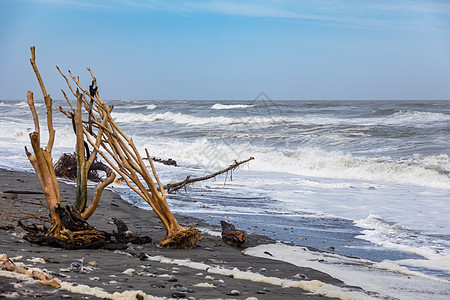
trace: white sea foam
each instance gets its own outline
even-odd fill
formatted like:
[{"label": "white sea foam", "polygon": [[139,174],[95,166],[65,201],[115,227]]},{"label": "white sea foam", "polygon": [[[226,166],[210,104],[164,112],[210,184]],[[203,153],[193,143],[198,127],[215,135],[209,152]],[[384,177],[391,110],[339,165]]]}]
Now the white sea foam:
[{"label": "white sea foam", "polygon": [[399,125],[406,124],[411,125],[424,124],[436,122],[450,121],[450,115],[445,114],[441,113],[429,112],[423,112],[408,110],[402,111],[396,113],[389,117],[385,119],[385,124],[390,125]]},{"label": "white sea foam", "polygon": [[[60,289],[68,291],[73,293],[80,294],[95,296],[100,298],[118,300],[133,299],[137,299],[138,295],[142,296],[142,299],[151,300],[162,300],[167,298],[156,297],[151,295],[148,295],[142,291],[131,290],[129,291],[110,293],[107,292],[101,288],[97,287],[93,287],[83,284],[79,284],[62,281],[58,279],[54,279],[60,284]],[[20,280],[24,280],[30,283],[35,283],[31,276],[8,271],[0,270],[0,276],[19,279]],[[42,272],[43,271],[37,268],[31,268],[34,270]]]},{"label": "white sea foam", "polygon": [[236,104],[224,104],[216,103],[210,108],[213,109],[219,110],[226,109],[232,109],[247,108],[254,107],[254,105]]},{"label": "white sea foam", "polygon": [[[397,224],[390,224],[382,220],[377,215],[369,215],[366,219],[355,220],[355,225],[365,229],[360,236],[357,237],[371,242],[384,247],[398,250],[415,254],[422,256],[428,260],[428,267],[432,267],[439,265],[439,269],[450,270],[450,242],[439,238],[435,236],[428,236],[416,231],[409,230]],[[421,266],[425,265],[422,261]]]},{"label": "white sea foam", "polygon": [[244,159],[252,156],[256,158],[251,163],[252,171],[284,172],[300,175],[328,178],[365,180],[432,187],[446,189],[450,189],[450,178],[447,173],[450,168],[450,157],[445,154],[434,156],[415,155],[408,157],[396,158],[386,157],[373,157],[355,156],[337,151],[326,151],[319,148],[278,149],[259,147],[248,144],[229,145],[225,143],[221,144],[212,143],[205,139],[201,139],[190,142],[172,140],[170,149],[161,144],[158,148],[158,141],[141,141],[142,144],[153,144],[156,152],[162,149],[162,153],[154,153],[161,156],[176,157],[181,161],[212,168],[217,168],[221,166],[226,166],[235,159]]},{"label": "white sea foam", "polygon": [[[113,112],[113,117],[120,122],[141,122],[168,121],[180,124],[193,125],[218,124],[226,125],[233,124],[242,124],[260,127],[272,124],[313,125],[348,125],[375,126],[379,125],[390,126],[398,126],[421,127],[433,126],[437,122],[445,122],[450,120],[450,115],[432,112],[402,111],[387,116],[368,118],[345,118],[325,117],[313,115],[297,116],[288,117],[274,113],[270,115],[263,116],[252,110],[248,110],[247,116],[235,117],[225,117],[221,116],[215,117],[201,117],[188,114],[168,112],[153,114],[122,112]],[[251,108],[255,105],[248,105],[240,104],[232,105],[214,104],[211,109],[218,110],[222,110],[244,108]],[[151,104],[146,106],[128,106],[128,108],[134,108],[145,107],[149,110],[156,109],[155,105]],[[362,133],[351,133],[356,134],[365,135]]]},{"label": "white sea foam", "polygon": [[254,282],[259,282],[286,287],[293,287],[300,288],[315,294],[338,298],[345,300],[354,300],[358,299],[362,300],[377,299],[369,294],[356,289],[339,287],[334,285],[325,283],[317,280],[295,280],[270,276],[266,276],[258,273],[252,272],[248,270],[242,271],[237,268],[230,269],[228,268],[214,266],[203,263],[195,262],[188,259],[173,259],[162,256],[151,256],[147,255],[147,259],[151,261],[156,261],[167,264],[173,264],[205,271],[212,274],[218,274],[228,276],[232,275],[234,279],[243,280],[248,280]]},{"label": "white sea foam", "polygon": [[285,118],[260,117],[247,117],[235,118],[219,116],[220,117],[199,117],[186,114],[169,112],[163,113],[144,114],[138,113],[129,113],[113,112],[112,115],[116,122],[130,123],[137,122],[145,122],[168,121],[179,124],[192,125],[204,125],[208,124],[227,125],[235,124],[236,125],[246,125],[256,123],[262,123],[266,124],[275,123],[281,123],[285,121]]},{"label": "white sea foam", "polygon": [[325,117],[321,117],[313,115],[308,115],[303,118],[298,120],[305,124],[320,125],[355,125],[372,126],[376,125],[395,126],[406,126],[417,127],[430,126],[437,122],[444,122],[450,120],[450,115],[442,113],[430,112],[423,112],[408,110],[404,111],[400,111],[393,114],[381,117],[363,118],[353,118],[349,119],[343,118]]},{"label": "white sea foam", "polygon": [[365,291],[370,293],[375,298],[382,299],[386,298],[407,299],[448,299],[450,296],[450,281],[439,279],[428,276],[419,272],[415,272],[392,262],[375,263],[370,261],[346,257],[335,254],[309,251],[306,247],[290,246],[278,243],[279,244],[263,245],[246,249],[245,254],[259,257],[263,257],[288,262],[301,267],[309,267],[327,273],[349,285],[361,287]]}]

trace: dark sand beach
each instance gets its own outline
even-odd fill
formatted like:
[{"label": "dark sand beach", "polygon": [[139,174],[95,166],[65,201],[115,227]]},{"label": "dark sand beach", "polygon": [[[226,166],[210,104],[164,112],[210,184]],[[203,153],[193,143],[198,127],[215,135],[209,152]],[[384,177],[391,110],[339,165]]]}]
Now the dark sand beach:
[{"label": "dark sand beach", "polygon": [[[0,225],[14,224],[14,229],[0,230],[0,254],[5,254],[16,263],[38,268],[62,282],[62,288],[58,289],[31,281],[7,277],[14,275],[0,270],[0,298],[14,296],[20,299],[38,297],[46,299],[91,299],[104,298],[127,299],[151,299],[152,296],[164,298],[181,297],[195,299],[327,299],[320,293],[313,294],[298,287],[284,287],[279,284],[272,284],[273,278],[282,279],[287,282],[311,281],[316,280],[336,286],[345,287],[343,283],[322,272],[274,260],[243,255],[242,248],[237,249],[223,243],[220,236],[207,234],[208,230],[216,232],[220,231],[219,227],[210,226],[194,218],[183,216],[177,216],[179,223],[203,229],[201,242],[191,250],[170,249],[157,247],[156,243],[164,237],[165,231],[153,212],[139,209],[124,201],[112,191],[105,191],[98,208],[93,216],[89,219],[89,223],[99,229],[110,231],[117,230],[110,217],[122,219],[134,233],[151,237],[154,242],[146,245],[131,245],[124,251],[90,250],[66,250],[31,244],[23,239],[24,230],[17,225],[17,220],[8,216],[2,212]],[[14,190],[40,192],[40,187],[35,175],[0,169],[0,191]],[[47,212],[34,203],[40,198],[45,202],[43,194],[10,194],[1,199],[3,209],[12,213],[39,212],[44,216]],[[74,186],[60,182],[62,201],[72,203],[75,191]],[[271,239],[261,236],[248,234],[244,247],[250,247],[265,243],[274,243]],[[259,276],[257,280],[251,280],[252,276],[232,276],[232,272]],[[139,259],[134,255],[145,252],[146,257]],[[73,266],[78,264],[83,266],[81,273],[79,268]],[[53,261],[46,263],[40,258],[49,259]]]}]

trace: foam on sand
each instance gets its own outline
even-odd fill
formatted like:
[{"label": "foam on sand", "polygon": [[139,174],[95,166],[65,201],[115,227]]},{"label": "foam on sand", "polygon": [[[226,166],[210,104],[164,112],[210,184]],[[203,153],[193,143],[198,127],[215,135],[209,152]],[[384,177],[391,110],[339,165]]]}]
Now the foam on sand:
[{"label": "foam on sand", "polygon": [[[72,283],[62,281],[55,279],[61,285],[60,289],[68,291],[73,293],[80,294],[95,296],[101,298],[117,300],[128,299],[137,299],[138,295],[142,296],[142,299],[151,300],[161,300],[166,298],[157,297],[148,295],[142,291],[135,291],[133,290],[129,291],[109,293],[101,288],[88,286],[88,285]],[[26,281],[32,283],[37,282],[30,277],[30,276],[23,274],[0,270],[0,276],[4,277],[13,278]],[[43,271],[36,268],[32,268],[36,270]]]},{"label": "foam on sand", "polygon": [[254,282],[259,282],[286,287],[290,287],[299,288],[314,294],[337,298],[345,300],[368,299],[378,299],[357,289],[339,287],[316,280],[309,281],[307,280],[294,280],[268,276],[246,270],[247,271],[242,271],[237,268],[232,269],[214,266],[203,263],[195,262],[188,259],[173,259],[158,255],[159,256],[153,256],[147,255],[146,259],[152,261],[168,264],[172,264],[205,271],[212,274],[217,274],[227,276],[232,275],[234,279],[248,280]]},{"label": "foam on sand", "polygon": [[291,263],[298,266],[312,268],[328,274],[342,281],[348,285],[361,287],[365,291],[365,295],[369,295],[380,299],[393,297],[400,299],[449,299],[450,295],[450,281],[435,278],[418,272],[412,271],[393,262],[385,262],[377,263],[366,260],[341,256],[336,254],[316,252],[311,251],[306,248],[297,246],[290,246],[280,243],[275,244],[262,245],[246,249],[244,254],[273,259]]}]

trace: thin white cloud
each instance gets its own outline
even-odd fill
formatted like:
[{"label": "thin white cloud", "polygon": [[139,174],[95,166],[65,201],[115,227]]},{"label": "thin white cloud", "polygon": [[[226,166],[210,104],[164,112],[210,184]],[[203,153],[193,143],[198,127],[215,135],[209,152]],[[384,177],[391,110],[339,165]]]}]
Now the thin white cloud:
[{"label": "thin white cloud", "polygon": [[[189,1],[175,0],[171,1],[155,0],[99,0],[95,1],[85,0],[33,0],[34,3],[39,2],[55,5],[97,9],[135,9],[162,10],[175,13],[194,14],[213,14],[260,18],[294,19],[322,23],[329,25],[368,28],[424,29],[429,30],[447,31],[450,27],[450,18],[446,15],[450,14],[450,5],[449,1],[425,0],[330,0],[325,1],[309,0],[250,0],[246,1],[232,0],[205,0]],[[425,24],[419,20],[421,16],[434,18],[438,21],[433,24]]]},{"label": "thin white cloud", "polygon": [[187,6],[196,10],[205,11],[223,14],[243,16],[258,17],[285,18],[309,18],[309,16],[304,16],[298,13],[286,10],[281,9],[277,7],[248,2],[218,1],[198,1],[194,2],[190,1],[192,2],[187,2]]},{"label": "thin white cloud", "polygon": [[450,1],[432,1],[434,0],[426,1],[419,1],[404,0],[400,1],[389,1],[373,2],[365,6],[368,8],[373,9],[392,11],[407,11],[419,13],[424,14],[428,14],[445,15],[450,14]]}]

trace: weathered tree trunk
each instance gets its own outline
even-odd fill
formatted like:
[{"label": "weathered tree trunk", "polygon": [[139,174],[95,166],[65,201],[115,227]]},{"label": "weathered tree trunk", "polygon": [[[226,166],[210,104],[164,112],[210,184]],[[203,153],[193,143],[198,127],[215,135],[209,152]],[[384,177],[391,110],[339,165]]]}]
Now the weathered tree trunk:
[{"label": "weathered tree trunk", "polygon": [[84,212],[86,207],[87,199],[87,179],[89,170],[86,166],[85,150],[82,119],[82,95],[77,90],[77,104],[75,113],[73,115],[75,125],[76,143],[77,174],[77,182],[76,199],[74,205],[80,212]]},{"label": "weathered tree trunk", "polygon": [[52,124],[52,99],[47,93],[43,82],[35,62],[35,48],[31,47],[31,57],[30,62],[40,85],[46,106],[49,137],[46,148],[42,149],[40,145],[40,128],[38,116],[34,104],[33,93],[28,90],[27,97],[27,101],[33,116],[35,131],[29,134],[34,154],[30,153],[25,146],[25,151],[27,156],[35,171],[45,196],[50,214],[53,228],[61,226],[61,219],[55,209],[61,204],[59,189],[54,170],[51,153],[55,136],[55,131]]}]

